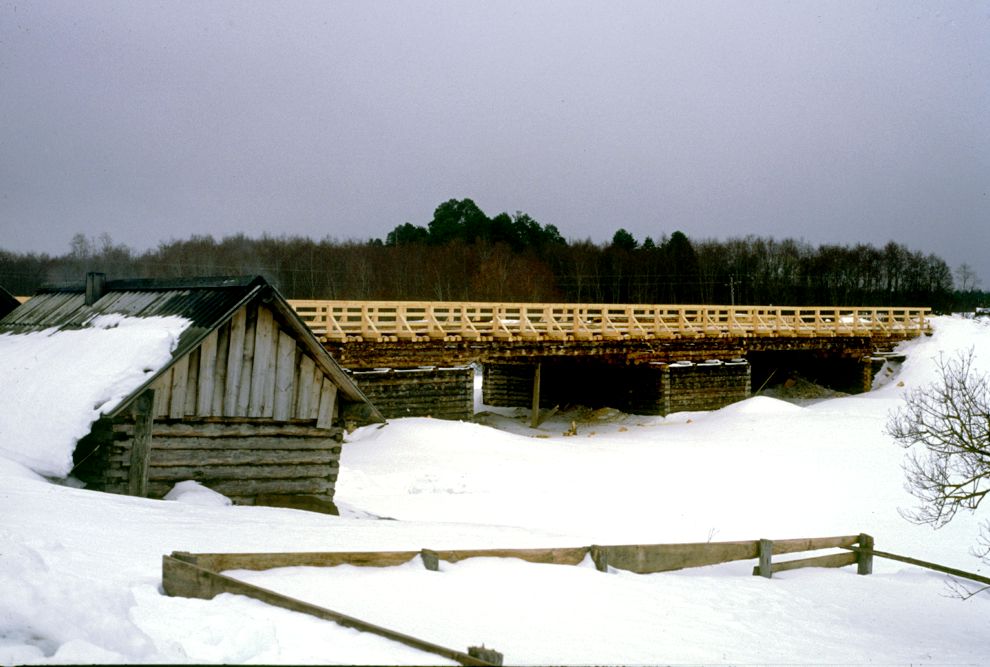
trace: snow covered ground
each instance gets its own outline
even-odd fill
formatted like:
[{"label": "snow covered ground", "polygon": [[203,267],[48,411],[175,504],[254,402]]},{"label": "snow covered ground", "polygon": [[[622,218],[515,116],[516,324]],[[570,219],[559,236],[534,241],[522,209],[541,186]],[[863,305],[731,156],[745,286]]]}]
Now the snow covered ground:
[{"label": "snow covered ground", "polygon": [[[277,663],[438,663],[437,656],[229,594],[210,601],[169,598],[160,593],[162,555],[175,551],[283,551],[470,548],[774,539],[868,532],[879,548],[986,574],[988,568],[970,554],[981,516],[961,515],[940,531],[910,524],[897,513],[915,502],[903,487],[902,452],[883,431],[884,423],[907,389],[930,382],[936,355],[974,347],[979,368],[990,372],[990,326],[971,320],[939,318],[934,336],[906,343],[907,362],[870,394],[831,399],[803,407],[761,396],[712,412],[646,418],[609,411],[559,415],[534,431],[509,410],[488,410],[474,424],[408,418],[354,432],[345,446],[337,494],[345,516],[335,517],[290,510],[227,506],[221,498],[187,485],[166,502],[101,494],[51,483],[7,454],[17,443],[0,443],[0,664],[116,662]],[[963,601],[950,596],[944,575],[877,559],[873,576],[857,576],[854,569],[789,571],[767,580],[751,576],[752,561],[650,576],[598,571],[589,563],[576,567],[529,564],[513,560],[477,559],[426,571],[418,559],[396,568],[292,568],[238,576],[327,607],[461,650],[483,643],[504,653],[509,664],[644,663],[984,663],[989,645],[985,630],[990,594]],[[577,419],[577,436],[562,435]],[[40,452],[46,444],[25,442]]]}]

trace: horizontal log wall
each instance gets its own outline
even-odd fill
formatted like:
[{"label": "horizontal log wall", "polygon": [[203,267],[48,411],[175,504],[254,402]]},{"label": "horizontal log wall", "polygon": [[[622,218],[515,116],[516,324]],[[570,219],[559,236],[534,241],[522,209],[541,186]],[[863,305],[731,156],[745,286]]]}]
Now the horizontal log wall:
[{"label": "horizontal log wall", "polygon": [[750,367],[748,363],[697,364],[688,366],[669,365],[665,366],[661,378],[662,414],[684,411],[701,411],[714,410],[749,397],[751,393]]},{"label": "horizontal log wall", "polygon": [[[484,364],[483,370],[482,401],[487,405],[502,407],[527,407],[531,404],[535,367],[531,365],[519,364]],[[542,392],[543,405],[547,400],[547,392]]]},{"label": "horizontal log wall", "polygon": [[455,420],[467,420],[473,416],[473,402],[474,370],[470,367],[453,368],[394,369],[371,371],[354,371],[351,376],[371,402],[386,418],[396,418],[412,416],[430,416],[435,418]]},{"label": "horizontal log wall", "polygon": [[[658,414],[662,408],[660,395],[661,367],[657,365],[618,366],[602,363],[576,363],[546,362],[541,366],[540,407],[547,408],[571,406],[610,407],[638,414]],[[487,405],[502,407],[531,407],[535,366],[526,364],[485,364],[483,374],[483,402]]]},{"label": "horizontal log wall", "polygon": [[[750,368],[747,362],[731,363],[679,365],[653,364],[618,367],[606,364],[585,363],[579,364],[544,363],[541,370],[540,406],[545,407],[580,405],[591,407],[610,407],[636,414],[662,415],[685,410],[714,410],[750,396]],[[503,407],[530,407],[532,400],[534,366],[523,364],[485,364],[483,375],[483,402],[488,405]]]},{"label": "horizontal log wall", "polygon": [[[305,507],[309,499],[313,509],[330,509],[339,466],[342,432],[339,428],[326,429],[304,424],[271,424],[257,419],[221,422],[154,422],[148,464],[148,497],[161,498],[179,481],[194,480],[240,504],[286,504]],[[77,458],[83,459],[75,473],[91,488],[114,493],[127,494],[134,423],[127,419],[113,421],[102,418],[78,448]]]},{"label": "horizontal log wall", "polygon": [[230,321],[208,335],[201,345],[179,360],[152,385],[156,393],[154,419],[181,419],[185,417],[217,417],[260,418],[282,421],[291,419],[310,420],[322,427],[330,427],[337,418],[337,389],[314,360],[279,323],[269,308],[250,303],[232,316]]}]

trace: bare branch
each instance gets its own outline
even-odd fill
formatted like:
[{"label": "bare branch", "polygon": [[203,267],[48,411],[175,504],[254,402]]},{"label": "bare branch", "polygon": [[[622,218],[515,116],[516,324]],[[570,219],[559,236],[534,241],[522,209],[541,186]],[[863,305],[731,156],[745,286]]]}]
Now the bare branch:
[{"label": "bare branch", "polygon": [[[975,511],[990,492],[990,380],[973,369],[974,350],[950,358],[940,357],[937,362],[938,377],[933,384],[908,392],[904,405],[889,416],[885,431],[908,451],[903,465],[907,490],[920,501],[917,507],[901,511],[901,515],[912,522],[940,527],[951,521],[959,510]],[[990,522],[984,522],[974,552],[984,560],[990,561]],[[953,588],[959,597],[969,598],[988,588],[971,591],[957,582]]]}]

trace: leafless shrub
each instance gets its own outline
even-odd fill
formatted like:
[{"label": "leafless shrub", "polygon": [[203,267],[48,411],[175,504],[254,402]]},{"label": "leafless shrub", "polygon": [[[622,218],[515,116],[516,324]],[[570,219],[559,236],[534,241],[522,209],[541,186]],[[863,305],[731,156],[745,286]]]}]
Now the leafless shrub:
[{"label": "leafless shrub", "polygon": [[[975,511],[990,491],[990,384],[987,377],[973,368],[974,351],[970,349],[950,357],[940,356],[937,363],[938,378],[929,385],[909,391],[904,406],[890,414],[885,430],[909,452],[904,465],[907,489],[921,502],[917,507],[901,512],[908,520],[938,528],[950,522],[959,510]],[[985,561],[990,561],[990,521],[984,521],[973,552]]]}]

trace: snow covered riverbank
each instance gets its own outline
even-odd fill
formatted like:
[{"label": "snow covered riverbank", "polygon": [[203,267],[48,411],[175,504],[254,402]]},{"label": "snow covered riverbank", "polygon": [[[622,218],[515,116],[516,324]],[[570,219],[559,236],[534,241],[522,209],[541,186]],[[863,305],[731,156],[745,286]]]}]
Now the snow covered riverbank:
[{"label": "snow covered riverbank", "polygon": [[[904,344],[908,359],[895,377],[870,394],[826,400],[803,408],[762,396],[714,412],[645,417],[601,411],[578,425],[577,436],[564,436],[574,415],[561,415],[533,432],[503,412],[483,418],[493,426],[411,418],[357,431],[345,445],[337,495],[346,516],[332,517],[298,511],[208,504],[136,499],[53,485],[9,459],[0,458],[0,662],[435,663],[437,658],[393,643],[230,595],[208,601],[167,598],[160,593],[161,555],[176,551],[279,551],[513,547],[805,537],[869,532],[881,548],[986,574],[986,567],[970,554],[979,517],[961,516],[939,532],[907,523],[897,512],[915,501],[903,488],[902,452],[883,431],[888,412],[900,403],[904,390],[929,382],[937,354],[974,347],[979,368],[990,371],[990,327],[968,320],[938,319],[934,336]],[[274,571],[244,575],[278,590],[461,650],[481,642],[504,652],[509,663],[865,663],[973,663],[985,661],[987,595],[964,601],[948,597],[944,576],[878,559],[873,577],[857,577],[853,569],[791,571],[767,580],[750,577],[751,562],[673,573],[646,575],[479,559],[427,572],[418,561],[396,568]]]}]

